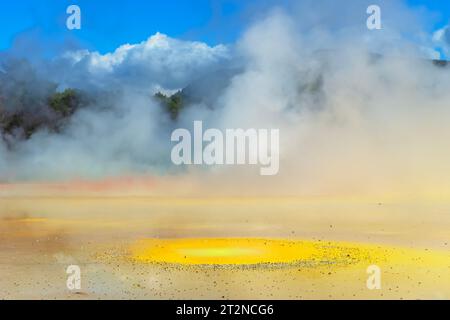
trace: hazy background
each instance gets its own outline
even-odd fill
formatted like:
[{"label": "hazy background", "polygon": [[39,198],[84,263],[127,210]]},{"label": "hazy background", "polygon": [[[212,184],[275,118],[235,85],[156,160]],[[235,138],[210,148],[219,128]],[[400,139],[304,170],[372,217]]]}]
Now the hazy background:
[{"label": "hazy background", "polygon": [[[124,179],[156,181],[149,190],[159,189],[161,193],[203,194],[338,195],[382,194],[387,195],[422,195],[440,198],[450,196],[449,105],[449,69],[432,64],[430,59],[446,59],[450,46],[449,26],[435,27],[439,15],[425,7],[415,7],[403,1],[378,1],[382,17],[382,30],[368,30],[366,25],[368,1],[326,1],[286,1],[277,6],[270,2],[261,2],[240,10],[238,34],[227,43],[194,41],[187,35],[177,38],[166,35],[162,29],[145,40],[125,43],[110,51],[101,53],[92,48],[84,49],[82,43],[63,45],[51,56],[33,47],[46,47],[45,43],[34,41],[32,34],[20,34],[12,47],[1,53],[2,101],[12,101],[17,82],[30,98],[24,107],[40,110],[40,99],[49,82],[56,83],[59,90],[74,88],[86,91],[96,97],[95,102],[76,112],[58,133],[42,130],[25,139],[0,139],[0,180],[6,183],[34,183],[108,180],[123,186]],[[227,128],[280,128],[280,173],[272,177],[259,177],[259,166],[175,167],[170,163],[171,131],[180,127],[191,129],[193,120],[204,120],[204,127]],[[166,115],[151,96],[159,91],[170,94],[193,84],[198,94],[208,98],[208,104],[200,102],[187,106],[175,121]],[[125,183],[128,188],[148,188],[148,183]],[[215,85],[221,75],[226,75],[226,85],[217,89]],[[259,8],[258,14],[244,14],[249,8]]]}]

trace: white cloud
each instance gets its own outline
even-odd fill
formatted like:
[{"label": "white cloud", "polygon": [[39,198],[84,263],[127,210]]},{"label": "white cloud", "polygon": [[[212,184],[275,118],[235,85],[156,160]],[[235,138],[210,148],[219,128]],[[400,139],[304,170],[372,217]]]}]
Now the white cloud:
[{"label": "white cloud", "polygon": [[444,52],[447,57],[449,57],[450,55],[450,26],[446,26],[434,32],[433,35],[432,39],[434,44]]},{"label": "white cloud", "polygon": [[434,49],[429,47],[424,47],[424,46],[420,48],[422,53],[423,53],[426,58],[435,60],[439,60],[441,59],[441,55],[440,52]]},{"label": "white cloud", "polygon": [[155,88],[175,89],[180,88],[188,84],[190,80],[204,73],[208,73],[217,68],[230,58],[229,48],[225,45],[209,46],[205,43],[179,40],[157,32],[147,40],[137,44],[124,44],[113,52],[104,54],[83,50],[67,53],[55,62],[53,75],[57,80],[61,80],[61,68],[65,69],[64,74],[63,84],[67,86],[82,87],[97,85],[110,88],[114,84],[131,87],[140,90],[151,90]]}]

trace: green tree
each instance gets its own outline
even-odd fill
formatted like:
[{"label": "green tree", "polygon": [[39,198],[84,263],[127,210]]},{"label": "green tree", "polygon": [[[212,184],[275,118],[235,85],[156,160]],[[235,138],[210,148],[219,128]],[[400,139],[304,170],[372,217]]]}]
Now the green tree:
[{"label": "green tree", "polygon": [[81,104],[81,98],[79,92],[73,89],[67,89],[62,92],[57,92],[50,96],[48,103],[50,108],[57,113],[63,116],[63,117],[67,117],[73,114]]},{"label": "green tree", "polygon": [[167,96],[160,92],[157,92],[154,96],[163,106],[165,109],[170,115],[171,119],[176,120],[178,117],[180,112],[184,106],[183,103],[183,98],[182,91],[179,91],[174,94],[170,96]]}]

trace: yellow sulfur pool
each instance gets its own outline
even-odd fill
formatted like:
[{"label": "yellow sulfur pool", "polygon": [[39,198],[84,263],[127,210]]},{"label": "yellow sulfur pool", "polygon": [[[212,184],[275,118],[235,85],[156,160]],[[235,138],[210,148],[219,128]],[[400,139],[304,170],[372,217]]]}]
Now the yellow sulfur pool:
[{"label": "yellow sulfur pool", "polygon": [[189,265],[245,265],[268,264],[284,264],[301,263],[314,265],[323,264],[352,264],[368,259],[373,253],[369,248],[357,247],[349,245],[317,241],[296,241],[272,239],[261,239],[231,238],[229,239],[147,239],[138,241],[131,249],[132,257],[136,261],[152,263],[165,263]]}]

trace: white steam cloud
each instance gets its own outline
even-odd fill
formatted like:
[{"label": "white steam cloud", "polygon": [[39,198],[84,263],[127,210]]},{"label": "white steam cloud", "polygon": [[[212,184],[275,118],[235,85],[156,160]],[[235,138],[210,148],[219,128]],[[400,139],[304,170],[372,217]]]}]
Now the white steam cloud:
[{"label": "white steam cloud", "polygon": [[[98,178],[110,176],[152,174],[177,175],[189,180],[193,189],[206,192],[215,186],[222,192],[245,194],[261,193],[282,194],[401,193],[450,193],[450,125],[450,91],[450,68],[437,66],[425,58],[434,55],[436,38],[426,30],[427,18],[395,1],[382,2],[383,31],[368,31],[365,26],[367,4],[360,1],[345,1],[345,8],[337,6],[335,1],[322,1],[319,9],[311,0],[290,6],[289,15],[284,9],[276,9],[247,30],[240,40],[232,46],[210,47],[204,44],[175,40],[159,34],[138,45],[125,45],[110,54],[102,55],[85,51],[68,53],[49,66],[53,77],[62,67],[66,76],[59,79],[63,86],[84,88],[89,90],[121,88],[115,101],[81,110],[75,114],[63,132],[58,134],[39,132],[10,150],[0,143],[0,177],[7,180],[24,179],[64,179],[77,177]],[[271,178],[258,176],[256,168],[241,167],[189,168],[181,172],[173,172],[170,162],[170,131],[178,127],[191,128],[193,120],[203,120],[206,126],[218,128],[280,128],[281,147],[280,174]],[[184,110],[177,121],[172,122],[148,96],[161,89],[174,90],[226,69],[239,66],[225,86],[214,98],[213,108],[201,102],[194,102]],[[206,80],[201,82],[201,92],[207,93],[213,84]]]}]

